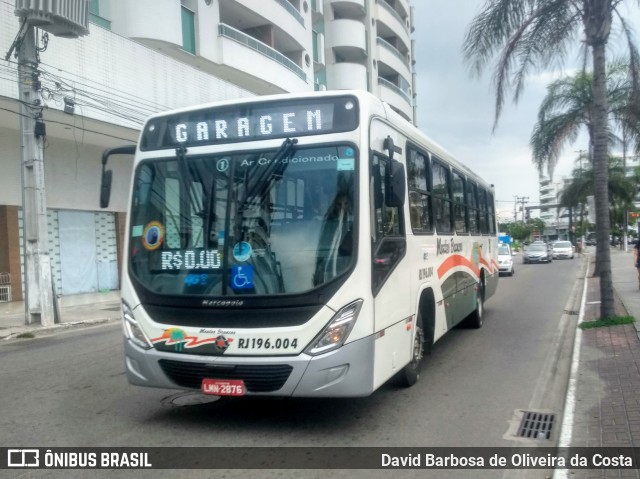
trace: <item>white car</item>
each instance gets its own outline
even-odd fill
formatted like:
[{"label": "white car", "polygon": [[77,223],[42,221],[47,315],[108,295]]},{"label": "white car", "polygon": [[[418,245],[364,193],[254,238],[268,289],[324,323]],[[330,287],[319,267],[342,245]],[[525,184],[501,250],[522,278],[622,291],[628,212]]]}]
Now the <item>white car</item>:
[{"label": "white car", "polygon": [[572,243],[569,241],[556,241],[553,245],[553,251],[552,253],[553,259],[563,259],[561,258],[570,259],[574,259],[574,249]]},{"label": "white car", "polygon": [[505,274],[513,277],[514,271],[513,254],[510,245],[502,242],[499,246],[498,252],[499,274],[501,275]]}]

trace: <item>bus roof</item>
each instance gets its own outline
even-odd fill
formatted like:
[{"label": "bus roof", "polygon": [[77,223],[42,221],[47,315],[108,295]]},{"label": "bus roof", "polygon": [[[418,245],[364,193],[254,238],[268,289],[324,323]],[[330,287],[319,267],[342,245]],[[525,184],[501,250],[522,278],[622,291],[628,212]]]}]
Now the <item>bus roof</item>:
[{"label": "bus roof", "polygon": [[413,142],[434,154],[451,165],[487,188],[492,189],[492,186],[466,165],[458,160],[443,147],[395,111],[386,103],[367,91],[361,90],[328,90],[320,92],[287,93],[239,98],[202,104],[165,111],[150,116],[145,123],[142,132],[147,131],[147,124],[158,119],[216,108],[221,108],[251,104],[273,102],[296,99],[313,98],[326,98],[352,96],[357,98],[360,104],[368,105],[367,112],[372,115],[382,117],[394,125],[402,125],[401,131]]}]

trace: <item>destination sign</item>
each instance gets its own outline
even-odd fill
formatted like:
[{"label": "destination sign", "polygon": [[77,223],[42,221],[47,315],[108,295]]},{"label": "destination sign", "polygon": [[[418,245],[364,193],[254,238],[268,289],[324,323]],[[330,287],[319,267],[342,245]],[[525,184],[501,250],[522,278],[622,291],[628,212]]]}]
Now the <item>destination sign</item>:
[{"label": "destination sign", "polygon": [[358,127],[358,111],[356,98],[349,96],[310,98],[283,101],[259,102],[201,109],[155,118],[146,124],[141,141],[141,150],[145,151],[157,149],[209,145],[276,138],[297,137],[308,135],[350,131]]}]

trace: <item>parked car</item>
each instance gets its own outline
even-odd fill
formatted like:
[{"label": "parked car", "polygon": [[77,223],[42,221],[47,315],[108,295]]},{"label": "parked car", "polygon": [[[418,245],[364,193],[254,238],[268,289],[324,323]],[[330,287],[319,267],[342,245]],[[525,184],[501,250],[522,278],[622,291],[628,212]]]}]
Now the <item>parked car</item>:
[{"label": "parked car", "polygon": [[514,267],[513,254],[510,245],[502,242],[499,246],[498,252],[499,274],[502,275],[504,274],[509,276],[513,276],[514,272]]},{"label": "parked car", "polygon": [[574,250],[573,246],[570,241],[556,241],[553,246],[553,251],[552,255],[553,259],[559,259],[563,258],[568,259],[574,259]]},{"label": "parked car", "polygon": [[526,264],[531,263],[541,263],[539,262],[550,263],[552,260],[552,255],[547,246],[544,242],[534,242],[525,250],[523,262]]}]

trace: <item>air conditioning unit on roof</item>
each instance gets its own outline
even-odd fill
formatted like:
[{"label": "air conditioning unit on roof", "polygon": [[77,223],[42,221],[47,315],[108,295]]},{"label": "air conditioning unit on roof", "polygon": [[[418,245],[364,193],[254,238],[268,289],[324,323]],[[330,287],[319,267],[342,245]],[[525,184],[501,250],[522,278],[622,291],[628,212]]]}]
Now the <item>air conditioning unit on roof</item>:
[{"label": "air conditioning unit on roof", "polygon": [[67,38],[74,38],[88,34],[88,16],[89,12],[88,7],[89,0],[16,0],[15,15],[25,20],[31,25],[46,31],[54,35]]}]

